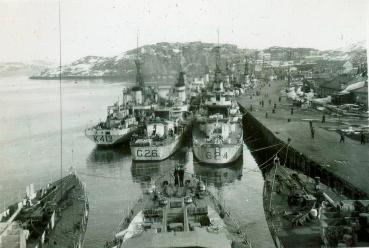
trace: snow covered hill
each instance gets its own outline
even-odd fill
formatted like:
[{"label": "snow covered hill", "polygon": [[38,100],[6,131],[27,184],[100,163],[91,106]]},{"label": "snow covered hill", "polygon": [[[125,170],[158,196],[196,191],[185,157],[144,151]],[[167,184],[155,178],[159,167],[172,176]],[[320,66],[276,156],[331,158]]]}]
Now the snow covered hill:
[{"label": "snow covered hill", "polygon": [[[195,74],[203,74],[207,64],[214,65],[215,56],[214,49],[216,44],[198,42],[180,43],[166,43],[162,42],[156,44],[139,47],[138,53],[143,64],[143,71],[145,79],[148,80],[159,78],[173,78],[177,75],[180,62],[185,71]],[[62,78],[109,78],[134,79],[135,75],[135,61],[137,54],[137,48],[111,57],[87,56],[62,67]],[[228,44],[222,44],[221,49],[222,59],[230,60],[243,59],[245,55],[245,50],[237,48],[237,46]],[[54,79],[59,78],[59,67],[47,69],[35,75],[31,78]]]},{"label": "snow covered hill", "polygon": [[[135,60],[138,53],[143,64],[143,71],[145,80],[157,80],[174,79],[178,72],[180,62],[184,71],[191,75],[202,75],[208,67],[213,68],[215,64],[215,54],[214,50],[217,45],[210,43],[195,42],[181,43],[172,43],[162,42],[156,44],[141,46],[137,54],[137,49],[127,51],[112,57],[87,56],[82,58],[62,67],[62,77],[74,79],[85,78],[116,78],[122,80],[133,80],[135,77]],[[260,57],[260,54],[269,54],[272,58],[276,57],[280,60],[300,60],[308,57],[312,54],[319,57],[325,61],[350,61],[355,63],[363,61],[366,61],[366,53],[365,42],[359,42],[343,48],[333,50],[319,51],[315,49],[307,48],[271,47],[262,51],[245,49],[241,49],[234,45],[228,44],[221,44],[221,60],[223,65],[228,62],[240,64],[244,59],[247,54],[249,62]],[[55,79],[59,78],[59,67],[53,67],[36,74],[30,78],[51,79]]]}]

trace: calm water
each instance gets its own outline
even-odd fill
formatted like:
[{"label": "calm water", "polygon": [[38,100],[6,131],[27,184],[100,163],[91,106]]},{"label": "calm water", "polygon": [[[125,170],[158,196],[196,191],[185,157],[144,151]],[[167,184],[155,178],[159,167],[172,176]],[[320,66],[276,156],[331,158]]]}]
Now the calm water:
[{"label": "calm water", "polygon": [[[248,232],[251,240],[255,247],[270,247],[271,238],[265,220],[262,202],[263,179],[255,161],[245,145],[243,159],[230,166],[213,168],[194,163],[191,148],[184,147],[168,160],[158,163],[132,163],[128,147],[112,149],[97,149],[91,141],[84,137],[84,128],[105,117],[107,106],[117,99],[123,87],[130,85],[123,82],[112,82],[99,80],[71,81],[62,82],[63,104],[63,152],[62,159],[65,173],[72,166],[76,167],[82,179],[86,183],[90,204],[90,214],[84,247],[102,247],[105,241],[111,238],[124,213],[141,192],[141,189],[149,179],[174,166],[178,162],[185,163],[187,171],[201,175],[215,194],[223,199],[226,205],[234,216]],[[26,184],[33,183],[37,189],[60,176],[59,81],[30,80],[25,77],[0,78],[0,209],[19,200],[24,195]]]}]

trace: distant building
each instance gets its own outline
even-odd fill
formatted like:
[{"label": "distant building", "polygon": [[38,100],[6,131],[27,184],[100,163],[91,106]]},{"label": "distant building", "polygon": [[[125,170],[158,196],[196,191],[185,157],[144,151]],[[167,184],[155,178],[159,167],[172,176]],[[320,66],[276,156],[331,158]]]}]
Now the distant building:
[{"label": "distant building", "polygon": [[343,74],[344,75],[339,75],[333,78],[329,79],[322,78],[317,80],[319,87],[317,93],[318,91],[319,96],[324,97],[331,96],[340,92],[345,89],[351,80],[353,79],[352,76],[347,75]]},{"label": "distant building", "polygon": [[[352,99],[352,103],[355,103],[360,105],[365,106],[366,109],[368,109],[368,84],[367,80],[365,81],[361,81],[348,85],[344,90],[339,93],[344,94],[348,94],[350,95]],[[358,77],[364,80],[366,80],[364,78],[360,77]]]},{"label": "distant building", "polygon": [[304,58],[307,63],[313,63],[324,60],[326,59],[324,55],[311,55],[307,56]]},{"label": "distant building", "polygon": [[364,78],[359,76],[350,81],[344,89],[339,92],[332,94],[332,103],[339,105],[344,104],[357,104],[362,106],[366,109],[368,109],[368,87],[367,80]]},{"label": "distant building", "polygon": [[365,106],[365,109],[368,110],[368,84],[366,81],[366,85],[364,87],[357,89],[356,89],[351,92],[353,96],[354,100],[357,104]]},{"label": "distant building", "polygon": [[350,74],[353,75],[357,73],[358,69],[359,68],[354,67],[350,61],[348,61],[344,63],[342,67],[343,67],[342,73],[346,74]]}]

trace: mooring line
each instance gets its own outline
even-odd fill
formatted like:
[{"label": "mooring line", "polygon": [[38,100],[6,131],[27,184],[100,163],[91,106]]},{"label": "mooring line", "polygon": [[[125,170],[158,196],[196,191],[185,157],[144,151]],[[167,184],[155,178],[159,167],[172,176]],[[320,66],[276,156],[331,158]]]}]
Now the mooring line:
[{"label": "mooring line", "polygon": [[281,143],[276,144],[268,146],[253,150],[250,150],[250,152],[255,152],[267,149],[273,147],[285,144],[281,142]]}]

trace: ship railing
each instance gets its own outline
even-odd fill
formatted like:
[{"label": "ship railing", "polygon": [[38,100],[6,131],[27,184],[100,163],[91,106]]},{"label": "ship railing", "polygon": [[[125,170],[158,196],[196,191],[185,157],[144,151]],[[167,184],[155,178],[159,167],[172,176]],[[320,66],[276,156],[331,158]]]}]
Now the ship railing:
[{"label": "ship railing", "polygon": [[240,235],[241,235],[243,242],[246,243],[249,248],[252,248],[252,244],[248,237],[246,227],[245,230],[242,230],[242,229],[238,220],[238,219],[233,218],[229,210],[227,210],[225,206],[221,203],[220,199],[217,199],[211,192],[207,190],[208,194],[210,198],[213,202],[218,213],[223,212],[228,218],[236,228],[239,234]]},{"label": "ship railing", "polygon": [[130,221],[134,216],[133,216],[137,210],[138,204],[139,204],[143,201],[142,196],[139,196],[129,202],[127,207],[124,211],[123,209],[123,217],[120,222],[114,234],[113,235],[115,239],[115,235],[123,230],[123,228],[124,228],[129,225]]},{"label": "ship railing", "polygon": [[208,211],[206,207],[188,207],[187,210],[188,211],[188,215],[192,215],[190,216],[197,215],[204,215],[208,214]]},{"label": "ship railing", "polygon": [[[146,136],[137,137],[133,137],[131,141],[131,145],[139,147],[152,146],[150,145],[160,146],[168,144],[172,142],[176,139],[176,135],[173,136],[167,135],[162,137],[156,138],[150,138]],[[136,141],[141,140],[139,139],[144,140],[146,139],[146,141],[138,142]]]},{"label": "ship railing", "polygon": [[143,212],[145,217],[162,217],[163,215],[163,213],[161,209],[144,209]]}]

